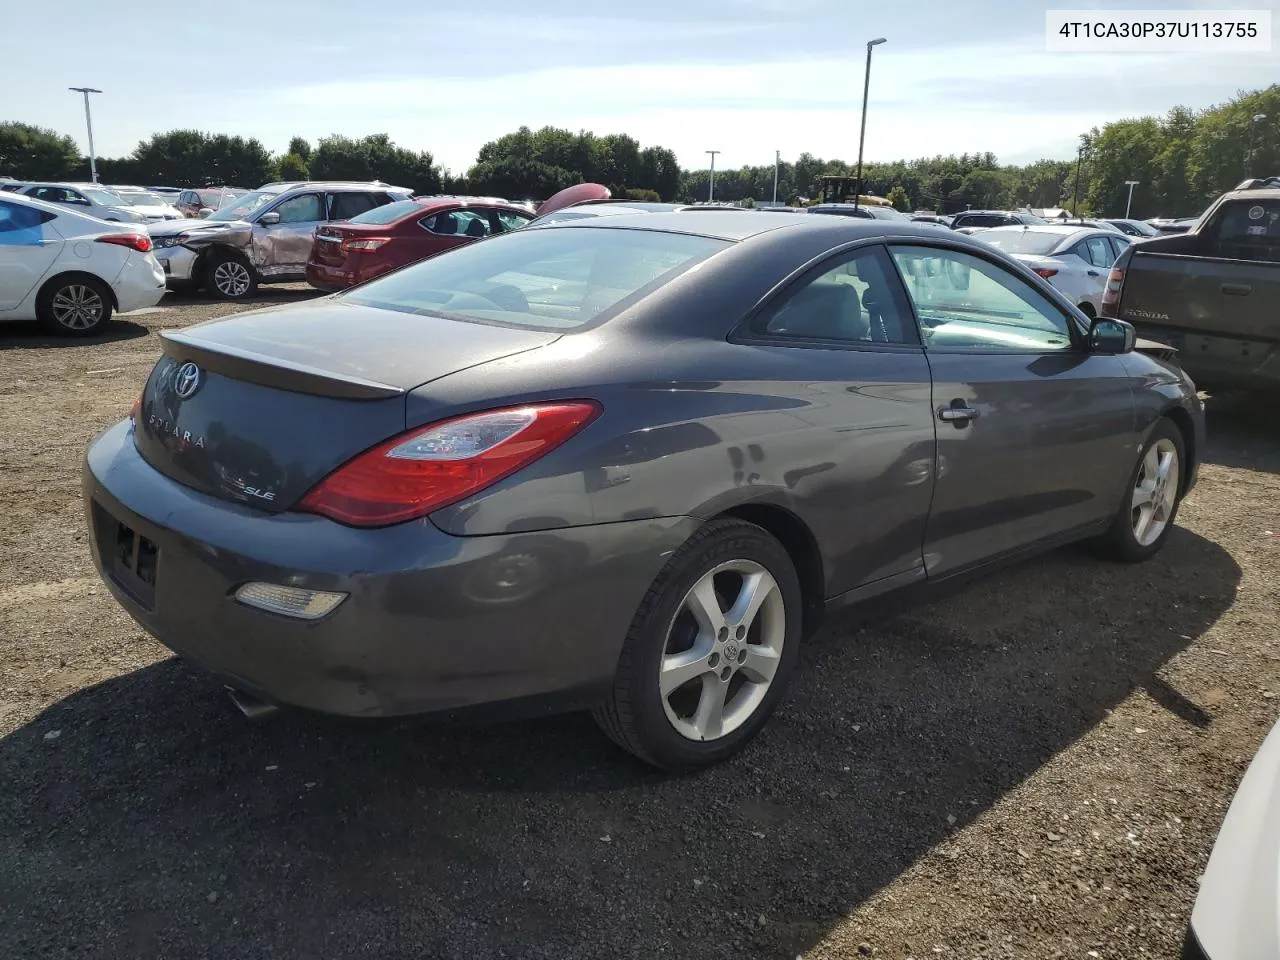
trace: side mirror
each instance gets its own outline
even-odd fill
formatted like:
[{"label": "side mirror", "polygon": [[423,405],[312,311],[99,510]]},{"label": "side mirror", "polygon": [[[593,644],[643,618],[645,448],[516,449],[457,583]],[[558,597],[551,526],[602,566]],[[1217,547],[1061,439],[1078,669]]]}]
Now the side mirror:
[{"label": "side mirror", "polygon": [[1135,327],[1126,321],[1107,318],[1097,318],[1092,322],[1089,333],[1089,347],[1092,352],[1107,354],[1119,354],[1131,352],[1135,349],[1137,336]]},{"label": "side mirror", "polygon": [[207,207],[201,207],[197,214],[198,218],[205,218],[211,215],[215,211],[211,208]]},{"label": "side mirror", "polygon": [[257,220],[260,225],[268,226],[278,224],[281,219],[281,215],[277,212],[274,211],[265,213]]}]

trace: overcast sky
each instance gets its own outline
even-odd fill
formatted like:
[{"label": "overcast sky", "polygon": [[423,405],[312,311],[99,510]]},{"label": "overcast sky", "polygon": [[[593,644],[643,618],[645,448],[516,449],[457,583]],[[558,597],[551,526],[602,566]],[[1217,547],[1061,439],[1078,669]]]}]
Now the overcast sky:
[{"label": "overcast sky", "polygon": [[[53,0],[28,17],[7,20],[11,30],[0,61],[0,120],[19,120],[69,133],[86,147],[82,101],[66,87],[88,85],[105,91],[92,102],[98,155],[123,156],[148,134],[180,127],[254,136],[276,152],[292,137],[387,132],[399,145],[430,150],[444,167],[465,171],[484,142],[524,124],[625,133],[675,150],[683,166],[705,166],[705,149],[720,149],[717,167],[770,163],[776,148],[788,159],[806,150],[822,157],[856,158],[866,39],[888,37],[875,53],[865,155],[870,161],[991,150],[1005,163],[1074,155],[1077,134],[1111,119],[1165,111],[1177,104],[1205,107],[1280,79],[1280,42],[1269,53],[1170,55],[1046,53],[1044,5],[1022,0],[714,0],[650,0],[614,5],[583,0],[389,0],[363,5],[337,0],[231,0],[188,8],[122,0]],[[1263,0],[1129,3],[1126,8],[1276,8]],[[1077,1],[1052,3],[1053,8],[1118,6]]]}]

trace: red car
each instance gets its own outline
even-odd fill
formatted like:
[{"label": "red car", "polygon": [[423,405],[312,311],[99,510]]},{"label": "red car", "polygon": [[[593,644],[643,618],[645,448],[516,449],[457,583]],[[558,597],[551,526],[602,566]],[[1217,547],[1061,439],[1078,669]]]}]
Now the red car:
[{"label": "red car", "polygon": [[469,242],[523,227],[535,215],[525,208],[495,200],[435,197],[394,202],[374,208],[347,221],[321,225],[316,229],[306,271],[308,283],[322,290],[342,289]]}]

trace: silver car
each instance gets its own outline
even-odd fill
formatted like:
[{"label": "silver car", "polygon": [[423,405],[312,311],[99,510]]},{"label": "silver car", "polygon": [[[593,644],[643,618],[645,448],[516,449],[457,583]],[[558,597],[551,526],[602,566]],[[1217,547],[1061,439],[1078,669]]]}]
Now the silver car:
[{"label": "silver car", "polygon": [[217,299],[242,300],[253,296],[259,283],[303,281],[315,229],[324,222],[345,220],[386,203],[410,198],[412,189],[377,183],[327,182],[266,184],[201,219],[186,219],[152,227],[151,234],[156,253],[171,288],[202,288]]}]

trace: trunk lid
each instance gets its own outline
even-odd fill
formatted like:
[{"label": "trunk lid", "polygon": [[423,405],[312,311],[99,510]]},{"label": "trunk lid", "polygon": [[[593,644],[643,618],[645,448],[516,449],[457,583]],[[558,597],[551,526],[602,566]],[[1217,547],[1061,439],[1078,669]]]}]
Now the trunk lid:
[{"label": "trunk lid", "polygon": [[406,394],[415,387],[460,370],[554,342],[558,334],[510,329],[352,305],[326,299],[306,306],[241,314],[227,319],[162,334],[163,355],[148,379],[136,421],[135,442],[139,451],[151,466],[182,484],[215,496],[274,512],[285,511],[322,478],[351,457],[406,428]]},{"label": "trunk lid", "polygon": [[312,253],[312,260],[326,265],[337,266],[344,264],[348,256],[342,245],[344,240],[356,238],[370,239],[375,238],[387,238],[390,242],[389,225],[367,224],[332,223],[319,226],[315,232]]}]

